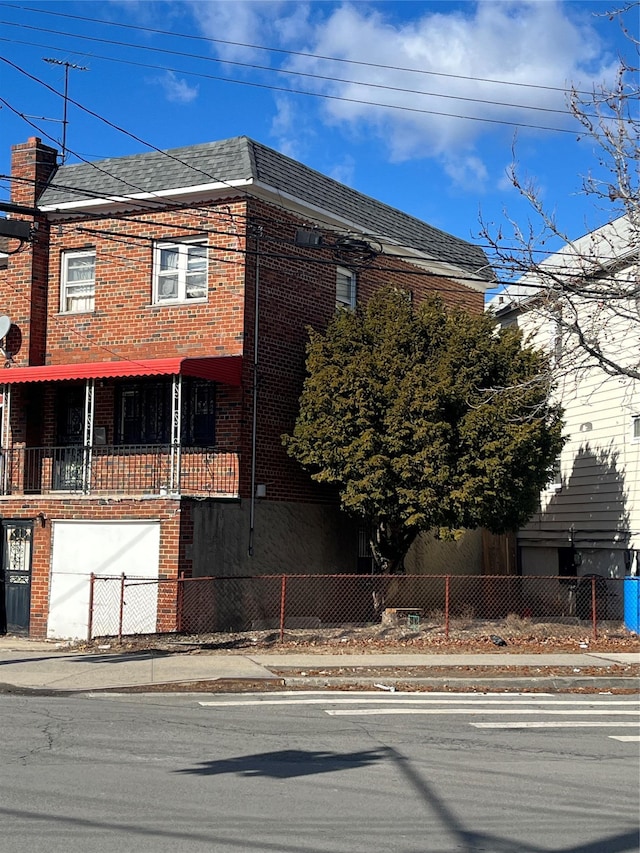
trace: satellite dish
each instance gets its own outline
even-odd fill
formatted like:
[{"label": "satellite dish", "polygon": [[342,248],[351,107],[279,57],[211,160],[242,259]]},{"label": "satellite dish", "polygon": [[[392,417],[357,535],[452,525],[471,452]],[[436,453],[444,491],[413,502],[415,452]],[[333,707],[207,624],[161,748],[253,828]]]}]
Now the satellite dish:
[{"label": "satellite dish", "polygon": [[10,330],[11,325],[11,321],[9,317],[5,315],[0,315],[0,339],[4,338]]}]

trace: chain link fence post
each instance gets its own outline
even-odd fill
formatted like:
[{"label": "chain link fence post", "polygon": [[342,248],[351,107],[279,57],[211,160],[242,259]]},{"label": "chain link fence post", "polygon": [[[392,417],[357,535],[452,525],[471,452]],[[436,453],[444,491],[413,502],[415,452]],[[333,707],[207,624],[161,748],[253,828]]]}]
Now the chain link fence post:
[{"label": "chain link fence post", "polygon": [[280,643],[284,643],[285,616],[286,604],[287,579],[286,575],[282,575],[281,582],[280,618]]},{"label": "chain link fence post", "polygon": [[598,636],[597,631],[597,611],[596,588],[596,582],[597,578],[595,576],[591,578],[591,599],[592,611],[593,633],[593,639],[597,640]]},{"label": "chain link fence post", "polygon": [[450,608],[449,604],[450,594],[450,576],[446,576],[445,579],[445,637],[448,641],[449,637],[449,612]]},{"label": "chain link fence post", "polygon": [[95,575],[92,571],[90,575],[89,600],[89,604],[87,636],[87,640],[90,642],[92,638],[93,622],[94,596]]},{"label": "chain link fence post", "polygon": [[121,643],[123,634],[124,605],[125,585],[125,575],[123,572],[121,576],[120,591],[119,613],[118,630],[118,639]]}]

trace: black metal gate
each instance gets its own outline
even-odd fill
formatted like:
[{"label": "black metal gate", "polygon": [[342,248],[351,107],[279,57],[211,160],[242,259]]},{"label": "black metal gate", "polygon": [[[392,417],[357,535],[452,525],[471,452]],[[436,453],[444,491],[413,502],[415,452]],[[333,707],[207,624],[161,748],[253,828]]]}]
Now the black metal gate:
[{"label": "black metal gate", "polygon": [[28,633],[30,621],[31,571],[32,539],[33,528],[31,523],[16,521],[2,521],[2,561],[0,575],[0,632]]}]

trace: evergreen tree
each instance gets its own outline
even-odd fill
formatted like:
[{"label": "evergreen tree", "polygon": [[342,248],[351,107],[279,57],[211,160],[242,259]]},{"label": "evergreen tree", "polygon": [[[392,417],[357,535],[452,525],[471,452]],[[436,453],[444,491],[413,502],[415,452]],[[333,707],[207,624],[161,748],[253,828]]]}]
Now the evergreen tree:
[{"label": "evergreen tree", "polygon": [[447,309],[436,297],[414,309],[406,293],[390,288],[378,291],[366,306],[353,312],[339,311],[324,332],[311,331],[307,352],[307,374],[293,435],[283,437],[288,453],[308,469],[315,480],[338,486],[342,507],[371,527],[371,549],[379,572],[401,571],[406,553],[419,532],[436,530],[441,536],[455,536],[460,529],[482,527],[498,533],[519,527],[532,515],[562,443],[562,410],[549,404],[548,366],[544,354],[523,346],[517,330],[497,330],[490,317]]}]

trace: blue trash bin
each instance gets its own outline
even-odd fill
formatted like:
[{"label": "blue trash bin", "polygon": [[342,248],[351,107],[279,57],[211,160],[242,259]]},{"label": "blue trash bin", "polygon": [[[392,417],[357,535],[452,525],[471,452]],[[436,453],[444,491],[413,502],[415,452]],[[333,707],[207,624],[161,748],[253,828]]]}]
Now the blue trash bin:
[{"label": "blue trash bin", "polygon": [[624,608],[624,622],[627,629],[636,633],[640,633],[640,577],[626,577],[623,582]]}]

